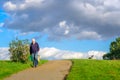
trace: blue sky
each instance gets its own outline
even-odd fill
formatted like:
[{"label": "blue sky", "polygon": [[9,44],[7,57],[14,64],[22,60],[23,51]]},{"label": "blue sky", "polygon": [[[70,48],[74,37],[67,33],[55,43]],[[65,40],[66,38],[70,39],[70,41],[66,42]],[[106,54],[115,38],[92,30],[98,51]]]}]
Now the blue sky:
[{"label": "blue sky", "polygon": [[120,17],[119,19],[120,13],[120,7],[119,5],[120,1],[118,0],[113,1],[111,0],[99,0],[101,1],[95,0],[85,0],[87,1],[81,0],[75,0],[73,1],[69,0],[63,1],[65,0],[48,0],[50,1],[44,0],[26,0],[16,1],[18,0],[13,1],[9,1],[5,0],[7,1],[0,1],[3,5],[0,6],[0,26],[0,47],[8,47],[10,41],[14,39],[17,37],[20,39],[27,39],[31,40],[32,38],[36,38],[38,43],[39,43],[42,48],[47,47],[54,47],[61,50],[75,51],[78,52],[86,52],[94,50],[95,51],[101,51],[108,52],[110,43],[117,37],[120,35],[120,23],[119,25]]}]

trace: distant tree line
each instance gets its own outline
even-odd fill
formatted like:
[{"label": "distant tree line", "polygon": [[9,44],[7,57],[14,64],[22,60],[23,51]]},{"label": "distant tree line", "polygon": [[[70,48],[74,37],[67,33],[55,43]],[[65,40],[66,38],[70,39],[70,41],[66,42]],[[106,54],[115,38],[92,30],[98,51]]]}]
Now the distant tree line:
[{"label": "distant tree line", "polygon": [[110,46],[110,50],[107,54],[103,55],[103,59],[109,60],[113,60],[116,59],[116,60],[120,59],[120,37],[116,38],[116,40],[112,42],[111,42]]}]

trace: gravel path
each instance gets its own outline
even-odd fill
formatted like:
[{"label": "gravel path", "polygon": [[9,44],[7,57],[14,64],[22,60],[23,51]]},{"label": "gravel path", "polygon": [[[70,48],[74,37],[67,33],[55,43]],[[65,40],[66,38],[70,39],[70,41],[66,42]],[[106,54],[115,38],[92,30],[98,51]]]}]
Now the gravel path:
[{"label": "gravel path", "polygon": [[14,74],[11,76],[3,80],[65,80],[66,75],[68,74],[72,64],[73,63],[69,60],[56,60],[54,61],[50,61],[42,65],[37,67],[38,68],[31,68],[20,72],[16,74]]}]

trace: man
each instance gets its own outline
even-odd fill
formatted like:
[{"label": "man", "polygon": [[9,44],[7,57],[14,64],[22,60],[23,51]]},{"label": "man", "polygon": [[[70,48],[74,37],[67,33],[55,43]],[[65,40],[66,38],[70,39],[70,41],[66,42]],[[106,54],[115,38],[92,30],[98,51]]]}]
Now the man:
[{"label": "man", "polygon": [[32,43],[30,45],[30,55],[32,56],[33,66],[33,67],[37,67],[38,63],[38,56],[39,46],[37,42],[36,43],[35,39],[32,39]]}]

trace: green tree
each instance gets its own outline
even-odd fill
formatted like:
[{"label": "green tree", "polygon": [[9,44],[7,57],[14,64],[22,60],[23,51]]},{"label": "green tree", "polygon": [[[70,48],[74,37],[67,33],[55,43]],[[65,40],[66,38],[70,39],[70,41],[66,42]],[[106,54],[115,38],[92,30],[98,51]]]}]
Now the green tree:
[{"label": "green tree", "polygon": [[103,54],[103,59],[111,59],[109,60],[116,59],[120,59],[120,37],[119,37],[117,38],[116,39],[116,40],[112,42],[111,41],[110,48],[110,52],[104,55]]},{"label": "green tree", "polygon": [[29,44],[28,40],[21,40],[15,39],[17,40],[12,40],[9,45],[10,57],[11,55],[10,59],[15,62],[20,62],[24,63],[28,61],[29,59],[28,60],[29,54]]}]

